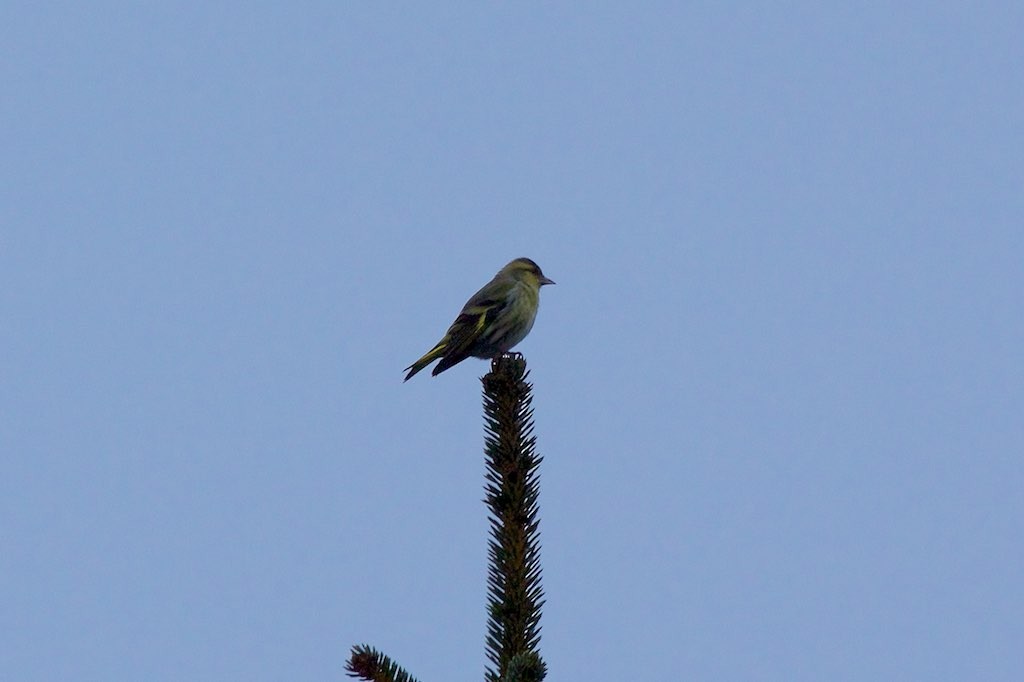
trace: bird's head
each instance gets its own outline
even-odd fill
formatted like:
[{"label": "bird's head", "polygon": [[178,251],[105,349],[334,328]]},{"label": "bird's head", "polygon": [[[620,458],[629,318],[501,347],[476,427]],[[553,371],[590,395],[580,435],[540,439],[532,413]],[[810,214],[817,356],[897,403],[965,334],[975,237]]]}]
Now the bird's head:
[{"label": "bird's head", "polygon": [[532,260],[528,258],[517,258],[509,263],[501,270],[500,275],[506,275],[532,287],[538,288],[544,285],[555,284],[555,282],[545,276],[538,265]]}]

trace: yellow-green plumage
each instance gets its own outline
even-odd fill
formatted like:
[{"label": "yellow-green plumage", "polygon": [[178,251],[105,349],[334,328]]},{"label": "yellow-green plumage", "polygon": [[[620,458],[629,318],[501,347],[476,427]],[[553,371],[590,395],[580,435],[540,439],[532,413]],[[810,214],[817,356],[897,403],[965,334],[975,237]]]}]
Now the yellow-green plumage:
[{"label": "yellow-green plumage", "polygon": [[555,283],[543,275],[536,263],[527,258],[519,258],[512,261],[499,271],[492,280],[471,297],[445,335],[431,350],[407,368],[405,382],[432,362],[441,358],[431,374],[436,375],[469,357],[492,358],[509,350],[522,340],[532,328],[539,305],[539,293],[541,286]]}]

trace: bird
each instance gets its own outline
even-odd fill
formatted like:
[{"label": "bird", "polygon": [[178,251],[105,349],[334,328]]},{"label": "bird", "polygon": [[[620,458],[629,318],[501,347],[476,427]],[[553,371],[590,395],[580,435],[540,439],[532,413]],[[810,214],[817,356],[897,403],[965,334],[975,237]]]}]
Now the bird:
[{"label": "bird", "polygon": [[506,265],[485,285],[468,300],[442,339],[424,355],[403,371],[409,371],[403,381],[407,381],[432,362],[441,359],[431,372],[433,377],[470,357],[489,359],[507,352],[526,337],[532,329],[539,306],[539,293],[542,286],[556,283],[546,277],[534,261],[526,257],[513,260]]}]

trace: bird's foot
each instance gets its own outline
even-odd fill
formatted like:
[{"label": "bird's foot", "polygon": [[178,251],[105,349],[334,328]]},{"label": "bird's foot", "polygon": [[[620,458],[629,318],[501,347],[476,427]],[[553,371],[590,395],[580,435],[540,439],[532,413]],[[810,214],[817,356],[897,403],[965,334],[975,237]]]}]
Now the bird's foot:
[{"label": "bird's foot", "polygon": [[521,352],[506,352],[495,355],[492,359],[492,370],[496,369],[500,364],[506,361],[517,362],[524,362],[525,360]]}]

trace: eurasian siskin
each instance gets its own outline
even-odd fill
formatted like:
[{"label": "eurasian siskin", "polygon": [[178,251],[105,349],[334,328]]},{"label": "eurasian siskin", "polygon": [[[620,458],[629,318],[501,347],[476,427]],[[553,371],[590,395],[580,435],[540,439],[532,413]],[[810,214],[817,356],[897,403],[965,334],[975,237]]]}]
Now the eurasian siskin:
[{"label": "eurasian siskin", "polygon": [[407,368],[405,382],[437,358],[441,360],[431,372],[435,376],[471,356],[486,359],[495,357],[508,351],[525,338],[532,328],[539,305],[539,293],[541,286],[555,283],[543,275],[538,265],[529,258],[519,258],[510,262],[497,273],[494,278],[469,299],[442,339],[428,352]]}]

